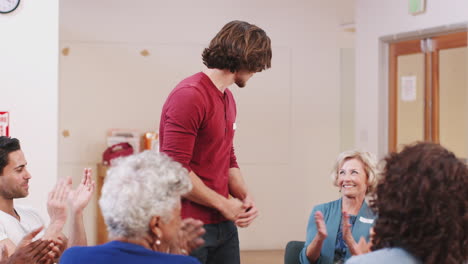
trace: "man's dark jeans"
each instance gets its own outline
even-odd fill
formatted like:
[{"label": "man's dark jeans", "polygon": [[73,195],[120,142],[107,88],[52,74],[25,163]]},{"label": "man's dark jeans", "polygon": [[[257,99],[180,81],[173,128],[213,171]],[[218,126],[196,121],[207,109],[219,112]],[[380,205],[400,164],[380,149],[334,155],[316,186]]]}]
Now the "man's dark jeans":
[{"label": "man's dark jeans", "polygon": [[208,224],[204,225],[206,232],[203,238],[205,240],[205,244],[201,247],[193,251],[191,255],[199,260],[203,264],[240,264],[239,240],[237,228],[233,222],[229,221],[225,221],[217,224]]}]

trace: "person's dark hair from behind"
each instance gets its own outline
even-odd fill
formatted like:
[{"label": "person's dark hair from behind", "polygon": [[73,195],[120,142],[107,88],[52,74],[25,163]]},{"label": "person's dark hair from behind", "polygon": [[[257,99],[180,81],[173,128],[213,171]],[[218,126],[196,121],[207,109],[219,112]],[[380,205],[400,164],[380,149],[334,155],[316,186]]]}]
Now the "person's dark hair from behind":
[{"label": "person's dark hair from behind", "polygon": [[421,259],[424,264],[443,263],[462,263],[468,260],[468,167],[452,153],[441,146],[433,143],[418,143],[406,147],[399,153],[392,153],[387,156],[382,179],[376,190],[377,199],[373,201],[372,206],[379,214],[374,228],[375,232],[372,250],[393,247],[400,247],[405,249],[415,256]]},{"label": "person's dark hair from behind", "polygon": [[15,138],[12,138],[4,136],[0,136],[0,175],[3,175],[3,169],[7,166],[8,162],[8,156],[10,153],[21,149],[19,140]]},{"label": "person's dark hair from behind", "polygon": [[256,26],[243,21],[235,21],[228,22],[215,37],[211,40],[209,47],[204,50],[202,54],[203,62],[208,68],[225,69],[233,73],[239,71],[256,72],[260,72],[271,67],[271,60],[272,56],[271,45],[271,40],[266,34],[264,30]]}]

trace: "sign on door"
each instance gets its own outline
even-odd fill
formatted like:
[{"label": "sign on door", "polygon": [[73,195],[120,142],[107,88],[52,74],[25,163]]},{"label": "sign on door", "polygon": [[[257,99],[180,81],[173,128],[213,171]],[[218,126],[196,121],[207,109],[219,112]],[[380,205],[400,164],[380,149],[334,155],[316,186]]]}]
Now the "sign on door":
[{"label": "sign on door", "polygon": [[9,136],[9,112],[1,112],[0,110],[0,136]]}]

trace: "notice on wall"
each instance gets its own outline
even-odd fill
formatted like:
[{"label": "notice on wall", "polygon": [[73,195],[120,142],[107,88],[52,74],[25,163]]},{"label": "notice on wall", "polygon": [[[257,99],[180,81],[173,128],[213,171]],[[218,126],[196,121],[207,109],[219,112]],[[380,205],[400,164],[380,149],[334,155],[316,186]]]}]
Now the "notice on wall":
[{"label": "notice on wall", "polygon": [[416,76],[402,76],[400,86],[401,84],[400,97],[401,101],[408,102],[416,101],[416,97],[417,93],[416,94],[417,88],[416,84],[417,86],[416,80],[417,82]]},{"label": "notice on wall", "polygon": [[0,110],[0,136],[9,136],[9,112],[1,112]]}]

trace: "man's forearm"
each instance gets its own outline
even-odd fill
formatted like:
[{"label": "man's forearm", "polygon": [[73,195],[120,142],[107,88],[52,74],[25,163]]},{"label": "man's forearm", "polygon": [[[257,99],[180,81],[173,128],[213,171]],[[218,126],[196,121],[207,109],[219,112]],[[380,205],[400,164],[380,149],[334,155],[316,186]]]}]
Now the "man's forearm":
[{"label": "man's forearm", "polygon": [[77,212],[72,214],[72,222],[69,247],[76,246],[87,246],[87,239],[84,225],[83,216],[83,212]]},{"label": "man's forearm", "polygon": [[218,209],[223,206],[223,202],[227,199],[205,185],[201,179],[192,171],[189,174],[193,187],[190,193],[186,194],[184,197],[192,201],[205,206],[213,208]]},{"label": "man's forearm", "polygon": [[248,193],[247,185],[246,184],[244,180],[241,172],[239,168],[230,168],[229,171],[229,191],[232,196],[237,198],[241,200],[243,200],[247,197]]},{"label": "man's forearm", "polygon": [[49,239],[58,237],[62,232],[64,227],[65,223],[61,221],[52,221],[46,229],[44,233],[44,238]]}]

